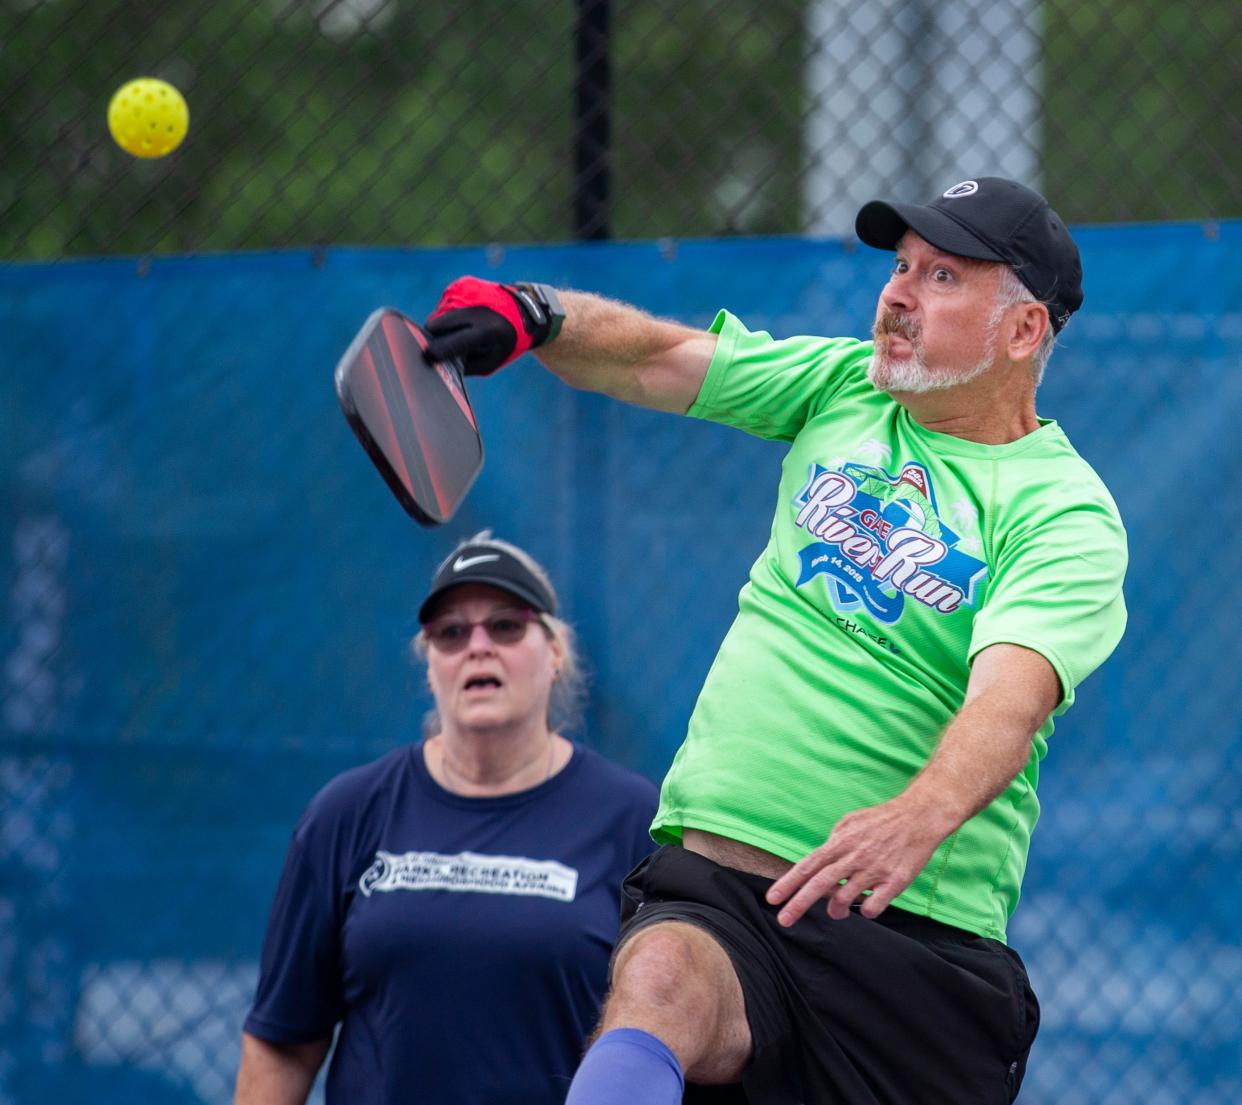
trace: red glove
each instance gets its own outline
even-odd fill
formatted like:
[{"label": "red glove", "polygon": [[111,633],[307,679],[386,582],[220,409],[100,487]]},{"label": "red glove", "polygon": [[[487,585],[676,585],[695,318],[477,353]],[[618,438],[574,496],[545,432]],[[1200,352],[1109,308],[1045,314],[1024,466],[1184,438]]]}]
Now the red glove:
[{"label": "red glove", "polygon": [[430,338],[425,355],[431,362],[459,358],[467,375],[487,375],[555,336],[561,319],[552,315],[545,301],[527,285],[506,285],[466,276],[453,281],[445,290],[435,310],[423,325]]}]

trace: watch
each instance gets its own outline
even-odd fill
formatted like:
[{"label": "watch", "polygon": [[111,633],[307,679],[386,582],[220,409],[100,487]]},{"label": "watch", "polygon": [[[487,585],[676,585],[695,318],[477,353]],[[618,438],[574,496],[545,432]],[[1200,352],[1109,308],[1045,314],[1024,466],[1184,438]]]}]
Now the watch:
[{"label": "watch", "polygon": [[548,284],[523,282],[512,285],[513,290],[529,313],[539,332],[543,335],[537,344],[541,345],[550,342],[556,338],[560,331],[565,318],[565,311],[556,289]]}]

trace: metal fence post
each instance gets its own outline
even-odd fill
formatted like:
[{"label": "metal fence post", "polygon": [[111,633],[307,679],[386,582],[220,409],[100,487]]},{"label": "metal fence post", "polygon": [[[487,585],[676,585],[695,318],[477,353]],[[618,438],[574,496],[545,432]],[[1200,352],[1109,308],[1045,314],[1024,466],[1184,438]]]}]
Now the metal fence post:
[{"label": "metal fence post", "polygon": [[609,33],[610,0],[575,0],[575,100],[574,145],[575,178],[574,187],[574,235],[577,240],[604,240],[610,237],[610,106]]}]

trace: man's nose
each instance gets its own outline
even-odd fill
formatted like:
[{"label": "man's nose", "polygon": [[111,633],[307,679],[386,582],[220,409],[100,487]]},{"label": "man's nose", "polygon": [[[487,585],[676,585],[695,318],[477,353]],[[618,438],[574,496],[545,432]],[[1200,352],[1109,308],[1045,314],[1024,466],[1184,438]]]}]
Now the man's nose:
[{"label": "man's nose", "polygon": [[907,273],[893,273],[881,291],[880,298],[882,304],[890,310],[902,313],[909,313],[918,305],[914,293],[914,284],[911,274]]}]

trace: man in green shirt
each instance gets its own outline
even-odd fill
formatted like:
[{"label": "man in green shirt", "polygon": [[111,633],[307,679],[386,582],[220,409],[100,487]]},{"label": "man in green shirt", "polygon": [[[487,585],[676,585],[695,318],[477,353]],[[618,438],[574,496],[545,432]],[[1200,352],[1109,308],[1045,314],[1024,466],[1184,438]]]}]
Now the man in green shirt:
[{"label": "man in green shirt", "polygon": [[869,202],[857,216],[858,237],[897,258],[879,298],[871,341],[754,334],[723,310],[706,334],[588,294],[456,280],[427,324],[433,356],[462,355],[468,372],[489,373],[528,348],[568,383],[662,410],[683,412],[787,443],[771,536],[740,594],[738,616],[719,650],[665,783],[652,833],[664,847],[626,880],[627,910],[599,1035],[575,1076],[568,1105],[677,1101],[718,1085],[734,1100],[811,1105],[1008,1102],[1017,1094],[1039,1013],[1019,957],[1004,944],[1037,814],[1036,781],[1054,719],[1072,704],[1075,688],[1113,650],[1124,628],[1125,533],[1109,493],[1055,423],[1037,416],[1034,395],[1057,334],[1082,301],[1078,248],[1042,196],[1012,181],[985,177],[959,183],[925,206]]}]

